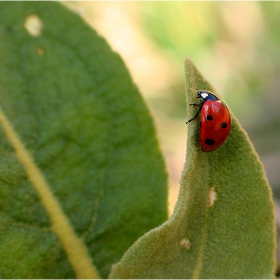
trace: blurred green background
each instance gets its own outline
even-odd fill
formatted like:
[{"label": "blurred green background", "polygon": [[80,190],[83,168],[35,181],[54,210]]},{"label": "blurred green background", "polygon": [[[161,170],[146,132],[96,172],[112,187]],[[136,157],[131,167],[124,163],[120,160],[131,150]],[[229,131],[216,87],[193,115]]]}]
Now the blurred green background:
[{"label": "blurred green background", "polygon": [[121,54],[135,81],[148,104],[155,119],[160,143],[166,159],[170,180],[170,212],[172,212],[178,194],[180,175],[183,167],[185,155],[186,121],[186,112],[184,88],[184,59],[187,55],[192,59],[203,74],[212,84],[223,98],[248,133],[265,167],[276,201],[280,200],[280,59],[280,2],[63,2],[78,13],[106,39],[114,50]]}]

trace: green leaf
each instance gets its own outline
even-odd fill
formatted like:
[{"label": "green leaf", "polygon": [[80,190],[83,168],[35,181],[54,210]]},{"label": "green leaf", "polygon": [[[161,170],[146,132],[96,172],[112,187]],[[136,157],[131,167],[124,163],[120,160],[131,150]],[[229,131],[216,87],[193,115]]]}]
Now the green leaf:
[{"label": "green leaf", "polygon": [[100,37],[76,15],[58,3],[50,2],[0,2],[0,93],[1,97],[0,128],[0,278],[90,278],[107,277],[113,263],[117,262],[123,254],[141,235],[165,221],[167,217],[167,179],[163,157],[159,150],[154,127],[149,112],[120,57],[112,51],[104,39]]},{"label": "green leaf", "polygon": [[[161,226],[147,233],[129,249],[118,264],[114,265],[110,277],[115,278],[274,278],[275,231],[273,205],[271,191],[265,177],[262,165],[246,134],[232,115],[232,127],[230,135],[225,144],[215,151],[208,153],[202,152],[199,141],[199,120],[190,123],[187,127],[188,131],[186,161],[182,175],[179,197],[172,217]],[[215,92],[211,86],[202,76],[190,60],[186,59],[185,65],[186,73],[186,85],[188,120],[192,117],[197,109],[189,107],[189,103],[197,103],[196,96],[196,88],[209,90]]]}]

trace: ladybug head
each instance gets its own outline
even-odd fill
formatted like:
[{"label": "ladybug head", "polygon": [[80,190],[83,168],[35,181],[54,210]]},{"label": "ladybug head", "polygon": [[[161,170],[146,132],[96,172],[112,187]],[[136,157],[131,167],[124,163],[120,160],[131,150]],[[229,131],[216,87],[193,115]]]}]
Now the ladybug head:
[{"label": "ladybug head", "polygon": [[204,100],[202,101],[213,100],[218,100],[218,98],[212,93],[208,91],[204,90],[199,90],[201,91],[197,91],[197,98],[201,98]]}]

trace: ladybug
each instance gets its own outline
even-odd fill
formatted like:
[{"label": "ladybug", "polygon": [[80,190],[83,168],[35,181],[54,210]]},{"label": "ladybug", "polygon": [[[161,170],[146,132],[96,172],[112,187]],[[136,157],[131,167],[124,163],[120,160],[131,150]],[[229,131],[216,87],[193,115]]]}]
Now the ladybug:
[{"label": "ladybug", "polygon": [[205,90],[197,91],[197,98],[201,98],[200,104],[190,104],[190,106],[198,106],[199,108],[194,117],[187,121],[186,124],[190,122],[196,118],[201,111],[200,136],[200,141],[203,152],[210,152],[215,150],[219,148],[226,140],[230,132],[231,126],[231,119],[229,111],[225,103],[220,100],[216,95],[211,92]]}]

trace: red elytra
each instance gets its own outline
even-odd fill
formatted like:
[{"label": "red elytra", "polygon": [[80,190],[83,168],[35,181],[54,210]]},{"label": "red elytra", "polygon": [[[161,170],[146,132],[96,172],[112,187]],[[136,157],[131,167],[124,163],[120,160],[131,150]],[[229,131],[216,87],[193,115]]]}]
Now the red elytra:
[{"label": "red elytra", "polygon": [[202,90],[197,92],[197,98],[202,98],[199,104],[189,104],[195,106],[200,106],[195,116],[185,123],[188,123],[195,119],[198,115],[200,111],[201,113],[200,141],[203,152],[210,152],[215,150],[219,148],[226,140],[230,132],[231,124],[231,119],[229,111],[227,107],[219,98],[209,91]]}]

